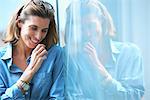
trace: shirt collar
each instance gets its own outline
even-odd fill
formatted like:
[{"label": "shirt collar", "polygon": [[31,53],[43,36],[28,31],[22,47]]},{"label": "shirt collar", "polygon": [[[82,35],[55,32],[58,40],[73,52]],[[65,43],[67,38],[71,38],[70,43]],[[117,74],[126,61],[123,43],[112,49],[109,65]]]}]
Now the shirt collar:
[{"label": "shirt collar", "polygon": [[4,53],[1,58],[2,60],[6,60],[8,67],[9,69],[12,64],[12,44],[10,42],[9,45],[8,43],[4,49]]},{"label": "shirt collar", "polygon": [[112,59],[114,64],[116,64],[117,60],[118,57],[121,51],[120,45],[121,47],[120,42],[117,42],[110,39],[111,53]]},{"label": "shirt collar", "polygon": [[113,41],[110,39],[111,50],[113,54],[117,54],[120,53],[119,47],[118,49],[117,46],[115,42],[116,41]]},{"label": "shirt collar", "polygon": [[13,58],[12,57],[12,44],[9,43],[5,48],[5,51],[2,57],[0,58],[4,60],[5,60]]}]

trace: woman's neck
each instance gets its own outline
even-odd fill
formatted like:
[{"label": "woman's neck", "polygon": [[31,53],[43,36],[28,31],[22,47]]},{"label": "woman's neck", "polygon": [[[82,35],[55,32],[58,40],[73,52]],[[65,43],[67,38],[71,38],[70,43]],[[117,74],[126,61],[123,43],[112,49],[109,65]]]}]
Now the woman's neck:
[{"label": "woman's neck", "polygon": [[24,41],[19,40],[18,42],[14,47],[14,53],[12,54],[16,54],[21,56],[27,58],[30,56],[31,52],[32,49],[27,47],[23,42]]},{"label": "woman's neck", "polygon": [[21,42],[21,38],[17,43],[17,44],[13,46],[13,64],[17,65],[23,72],[26,68],[28,66],[26,61],[27,59],[30,55],[32,49],[27,47],[23,42],[22,40]]}]

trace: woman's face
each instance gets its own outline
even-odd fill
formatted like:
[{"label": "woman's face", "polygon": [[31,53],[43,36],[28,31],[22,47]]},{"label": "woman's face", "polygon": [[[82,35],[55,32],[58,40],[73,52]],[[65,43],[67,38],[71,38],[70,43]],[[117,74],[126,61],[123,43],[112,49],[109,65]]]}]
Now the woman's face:
[{"label": "woman's face", "polygon": [[82,20],[85,22],[81,22],[85,24],[82,24],[82,35],[84,36],[82,36],[85,40],[85,42],[98,42],[101,38],[102,33],[102,29],[100,20],[97,19],[99,18],[92,16],[88,16]]},{"label": "woman's face", "polygon": [[35,48],[37,44],[38,44],[46,37],[50,21],[48,18],[44,18],[36,16],[29,16],[27,20],[26,19],[24,23],[20,22],[19,21],[18,25],[21,30],[20,33],[21,39],[23,43],[24,46],[24,44],[29,48]]}]

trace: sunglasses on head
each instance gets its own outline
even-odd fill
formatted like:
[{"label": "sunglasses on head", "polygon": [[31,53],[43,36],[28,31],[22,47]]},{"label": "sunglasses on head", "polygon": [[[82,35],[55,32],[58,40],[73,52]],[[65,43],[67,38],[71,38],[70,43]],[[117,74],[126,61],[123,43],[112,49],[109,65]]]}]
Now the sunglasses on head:
[{"label": "sunglasses on head", "polygon": [[47,13],[50,12],[54,12],[54,8],[53,7],[50,3],[40,0],[29,0],[29,2],[22,6],[18,12],[18,14],[17,18],[15,19],[17,19],[19,15],[20,17],[20,14],[22,11],[24,9],[32,3],[37,6],[38,6],[47,11]]}]

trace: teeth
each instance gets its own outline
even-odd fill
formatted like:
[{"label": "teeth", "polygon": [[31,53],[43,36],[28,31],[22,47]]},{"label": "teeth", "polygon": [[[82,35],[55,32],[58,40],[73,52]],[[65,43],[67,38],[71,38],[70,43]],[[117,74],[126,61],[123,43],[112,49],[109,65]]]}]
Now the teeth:
[{"label": "teeth", "polygon": [[30,40],[34,43],[37,44],[39,42],[35,40]]}]

